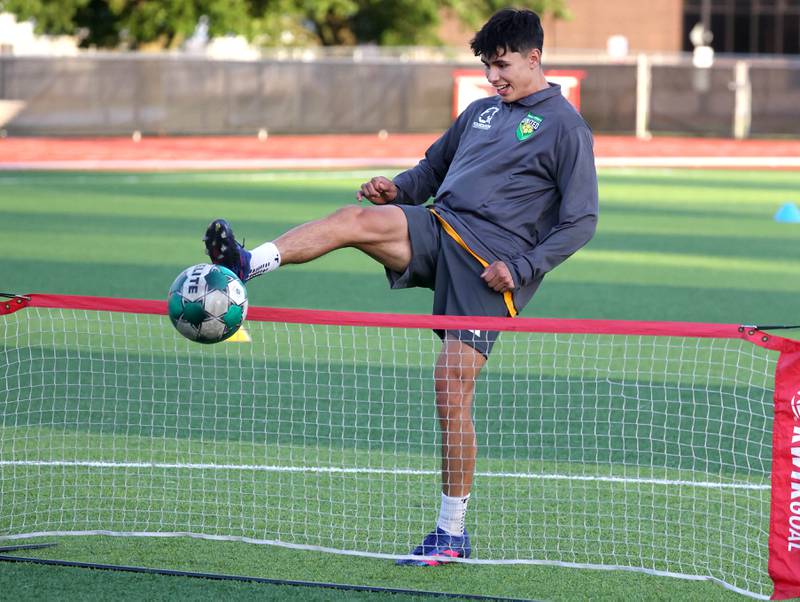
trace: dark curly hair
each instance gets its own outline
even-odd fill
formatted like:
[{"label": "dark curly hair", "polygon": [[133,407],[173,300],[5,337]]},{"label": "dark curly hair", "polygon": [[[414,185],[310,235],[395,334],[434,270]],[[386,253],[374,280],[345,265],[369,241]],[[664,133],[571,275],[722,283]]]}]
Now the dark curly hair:
[{"label": "dark curly hair", "polygon": [[536,48],[542,51],[544,34],[539,16],[532,11],[525,9],[506,8],[499,11],[492,16],[476,34],[470,43],[470,47],[476,56],[494,56],[498,50],[504,48],[508,51],[524,53]]}]

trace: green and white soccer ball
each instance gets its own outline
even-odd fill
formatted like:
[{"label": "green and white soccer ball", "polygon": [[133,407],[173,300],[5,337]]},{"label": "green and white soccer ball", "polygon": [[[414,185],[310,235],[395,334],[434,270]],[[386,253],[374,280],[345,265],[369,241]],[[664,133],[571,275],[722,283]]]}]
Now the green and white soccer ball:
[{"label": "green and white soccer ball", "polygon": [[168,298],[168,311],[171,322],[180,334],[193,341],[208,344],[222,341],[233,335],[240,327],[246,317],[248,305],[246,288],[240,279],[230,270],[222,266],[203,263],[188,268],[179,274],[170,288]]}]

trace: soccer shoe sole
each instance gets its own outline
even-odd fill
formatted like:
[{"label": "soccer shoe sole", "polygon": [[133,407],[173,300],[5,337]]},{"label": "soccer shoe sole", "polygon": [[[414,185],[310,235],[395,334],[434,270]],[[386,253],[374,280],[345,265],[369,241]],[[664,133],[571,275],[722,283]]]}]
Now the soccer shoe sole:
[{"label": "soccer shoe sole", "polygon": [[461,557],[457,551],[446,549],[434,554],[422,556],[418,559],[405,559],[397,560],[396,564],[400,566],[406,566],[429,567],[442,566],[450,563],[448,558],[457,558]]},{"label": "soccer shoe sole", "polygon": [[240,259],[239,245],[236,240],[232,229],[229,223],[223,219],[215,219],[209,225],[203,239],[206,249],[206,253],[214,264],[221,265],[229,269],[242,279],[241,257]]}]

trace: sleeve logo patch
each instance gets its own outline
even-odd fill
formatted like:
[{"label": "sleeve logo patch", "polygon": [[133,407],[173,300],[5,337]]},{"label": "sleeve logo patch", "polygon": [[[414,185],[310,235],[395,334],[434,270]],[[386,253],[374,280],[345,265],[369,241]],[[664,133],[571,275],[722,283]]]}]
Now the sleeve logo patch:
[{"label": "sleeve logo patch", "polygon": [[520,122],[516,130],[516,136],[519,141],[523,141],[533,136],[538,131],[543,119],[542,117],[533,114],[529,112]]}]

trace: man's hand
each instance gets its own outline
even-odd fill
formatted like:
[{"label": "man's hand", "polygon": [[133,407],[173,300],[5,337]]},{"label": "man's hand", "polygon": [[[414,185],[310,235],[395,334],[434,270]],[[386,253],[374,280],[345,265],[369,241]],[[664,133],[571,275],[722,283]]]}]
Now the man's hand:
[{"label": "man's hand", "polygon": [[360,201],[367,198],[371,203],[380,205],[392,202],[397,196],[397,188],[392,181],[385,177],[381,176],[377,176],[362,185],[357,193],[357,200]]},{"label": "man's hand", "polygon": [[495,261],[486,268],[480,276],[486,282],[489,287],[498,292],[502,293],[511,290],[515,288],[513,278],[508,268],[504,262],[500,261]]}]

